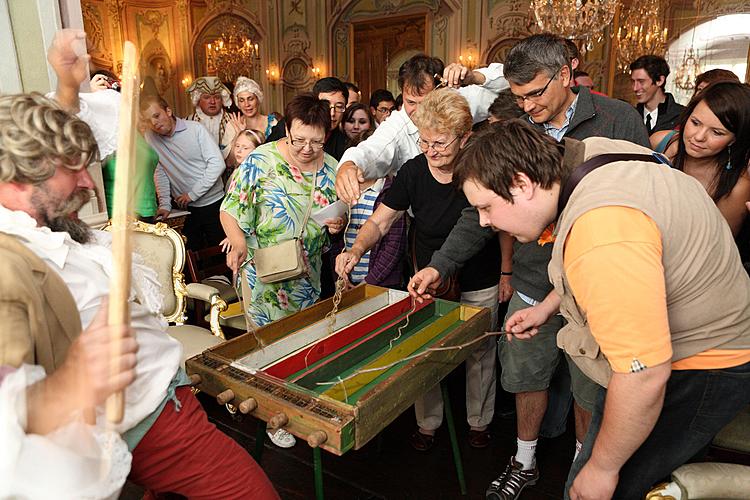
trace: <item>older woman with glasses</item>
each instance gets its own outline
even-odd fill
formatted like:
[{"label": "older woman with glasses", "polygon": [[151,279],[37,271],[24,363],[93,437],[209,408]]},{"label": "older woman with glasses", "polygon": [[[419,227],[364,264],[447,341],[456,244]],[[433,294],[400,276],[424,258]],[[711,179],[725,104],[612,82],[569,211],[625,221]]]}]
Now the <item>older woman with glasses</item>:
[{"label": "older woman with glasses", "polygon": [[[418,268],[426,266],[434,252],[440,248],[458,220],[463,209],[470,206],[466,198],[452,183],[454,163],[459,152],[468,141],[472,127],[472,119],[467,100],[453,89],[443,88],[429,93],[411,117],[419,132],[417,143],[423,154],[405,163],[398,172],[390,189],[385,195],[382,202],[360,230],[351,248],[337,257],[336,270],[339,275],[347,276],[364,254],[373,247],[399,217],[410,207],[414,215],[414,243],[411,248],[412,258]],[[467,359],[466,395],[467,419],[470,426],[469,441],[473,447],[483,447],[489,444],[488,426],[494,414],[495,380],[495,345],[491,339],[485,339]],[[458,276],[461,302],[489,308],[492,312],[492,322],[489,328],[494,328],[497,317],[500,258],[498,239],[493,237],[477,255],[468,261]],[[418,428],[411,438],[411,443],[417,450],[426,450],[433,446],[435,432],[442,422],[443,406],[440,387],[436,386],[415,404]]]},{"label": "older woman with glasses", "polygon": [[[325,136],[330,127],[331,116],[328,102],[317,98],[310,94],[303,94],[294,98],[285,108],[287,136],[277,141],[262,145],[251,152],[234,173],[221,209],[220,218],[229,243],[227,264],[237,274],[245,264],[245,279],[252,296],[245,298],[248,316],[256,325],[261,326],[308,307],[316,302],[320,295],[321,256],[328,243],[328,233],[306,214],[312,199],[312,213],[337,200],[334,186],[336,161],[323,151]],[[256,268],[252,260],[255,251],[295,238],[301,231],[304,221],[303,243],[309,269],[307,276],[274,283],[264,283],[256,278]],[[326,220],[329,234],[339,233],[344,226],[344,219]]]}]

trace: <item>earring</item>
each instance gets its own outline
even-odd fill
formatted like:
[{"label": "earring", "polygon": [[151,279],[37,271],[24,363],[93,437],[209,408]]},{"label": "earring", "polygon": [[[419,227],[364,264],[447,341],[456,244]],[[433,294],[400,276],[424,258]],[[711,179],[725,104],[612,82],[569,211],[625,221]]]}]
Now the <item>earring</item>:
[{"label": "earring", "polygon": [[725,166],[726,171],[727,170],[731,170],[732,169],[731,158],[731,146],[729,146],[728,149],[728,160]]}]

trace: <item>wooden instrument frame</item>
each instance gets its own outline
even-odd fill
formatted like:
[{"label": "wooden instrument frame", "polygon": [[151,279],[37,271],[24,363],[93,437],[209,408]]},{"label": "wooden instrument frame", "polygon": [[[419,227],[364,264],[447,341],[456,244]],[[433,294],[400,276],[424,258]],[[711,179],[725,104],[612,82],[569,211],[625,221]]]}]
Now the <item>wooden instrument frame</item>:
[{"label": "wooden instrument frame", "polygon": [[[267,422],[281,415],[286,417],[285,429],[298,437],[337,455],[362,447],[432,387],[436,385],[471,353],[472,348],[428,352],[417,358],[408,361],[395,372],[352,404],[345,403],[259,371],[252,373],[230,366],[233,362],[258,347],[258,338],[265,346],[283,337],[288,333],[320,320],[332,309],[332,299],[327,299],[309,308],[214,347],[186,361],[186,369],[189,375],[196,374],[201,378],[197,388],[215,397],[230,389],[234,398],[229,402],[236,406],[251,398],[258,404],[249,413],[253,416]],[[486,309],[461,304],[459,312],[461,323],[432,346],[439,347],[464,344],[482,335],[489,327],[490,311]],[[370,285],[362,285],[344,293],[339,310],[380,293],[387,293],[387,289]],[[326,433],[324,441],[319,443],[320,432]],[[451,304],[437,300],[437,307],[440,303]]]}]

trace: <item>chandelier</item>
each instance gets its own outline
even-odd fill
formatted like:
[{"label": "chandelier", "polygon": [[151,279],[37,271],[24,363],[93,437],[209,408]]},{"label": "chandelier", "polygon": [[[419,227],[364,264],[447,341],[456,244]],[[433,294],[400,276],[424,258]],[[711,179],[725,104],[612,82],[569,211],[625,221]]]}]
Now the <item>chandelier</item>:
[{"label": "chandelier", "polygon": [[629,64],[642,55],[651,54],[661,55],[664,53],[668,30],[664,25],[663,18],[661,14],[660,0],[644,0],[637,3],[632,3],[623,19],[622,24],[617,33],[618,51],[617,63],[619,68],[624,72],[628,70]]},{"label": "chandelier", "polygon": [[675,85],[679,88],[685,90],[694,90],[696,77],[701,73],[699,57],[697,51],[691,46],[685,53],[682,61],[675,73]]},{"label": "chandelier", "polygon": [[585,52],[593,49],[593,44],[602,40],[604,29],[610,25],[614,17],[619,0],[531,0],[530,8],[537,24],[541,31],[556,33],[564,38],[582,40],[581,51]]},{"label": "chandelier", "polygon": [[233,82],[240,76],[252,77],[259,65],[260,58],[259,53],[259,47],[257,43],[253,43],[249,28],[243,28],[230,21],[223,21],[219,26],[221,36],[206,46],[208,73],[219,76],[220,80]]}]

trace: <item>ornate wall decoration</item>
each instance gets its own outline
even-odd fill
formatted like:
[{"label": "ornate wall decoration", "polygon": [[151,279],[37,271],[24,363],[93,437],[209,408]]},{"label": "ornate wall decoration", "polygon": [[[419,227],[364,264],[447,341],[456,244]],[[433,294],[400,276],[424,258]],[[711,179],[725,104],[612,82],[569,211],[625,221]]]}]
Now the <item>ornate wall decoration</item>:
[{"label": "ornate wall decoration", "polygon": [[149,10],[139,11],[137,14],[139,22],[151,28],[154,38],[158,38],[160,28],[164,24],[168,17],[160,11],[151,9]]},{"label": "ornate wall decoration", "polygon": [[111,67],[112,61],[112,57],[106,45],[105,38],[104,20],[100,11],[95,5],[88,3],[81,5],[82,11],[82,16],[87,37],[87,50],[90,55],[95,66],[106,68]]},{"label": "ornate wall decoration", "polygon": [[[746,0],[700,0],[701,11],[707,15],[715,15],[715,16],[750,12],[750,1]],[[694,0],[694,7],[697,11],[697,6],[698,0]]]},{"label": "ornate wall decoration", "polygon": [[404,0],[374,0],[375,7],[380,11],[388,15],[393,14],[402,6]]},{"label": "ornate wall decoration", "polygon": [[504,62],[508,53],[515,44],[519,42],[522,38],[505,38],[494,44],[487,54],[485,61],[488,64],[495,62]]},{"label": "ornate wall decoration", "polygon": [[311,45],[310,38],[305,27],[301,24],[295,23],[285,29],[282,38],[282,46],[287,54],[296,56],[303,55],[307,55],[307,52]]},{"label": "ornate wall decoration", "polygon": [[304,15],[302,3],[303,0],[291,0],[290,11],[289,9],[289,14],[291,14],[298,13],[296,14]]},{"label": "ornate wall decoration", "polygon": [[300,88],[306,85],[309,79],[307,62],[298,57],[296,57],[289,60],[284,66],[282,77],[285,85],[295,88]]},{"label": "ornate wall decoration", "polygon": [[242,6],[241,0],[205,0],[206,2],[207,10],[210,12],[218,9],[225,10],[230,10],[232,6]]},{"label": "ornate wall decoration", "polygon": [[448,25],[448,17],[443,15],[438,15],[435,19],[433,24],[433,28],[441,45],[445,43],[446,32]]},{"label": "ornate wall decoration", "polygon": [[144,87],[146,87],[146,82],[150,79],[149,84],[154,86],[159,95],[163,96],[169,93],[173,89],[175,81],[174,77],[175,72],[172,66],[171,59],[167,51],[160,41],[156,39],[151,39],[142,50],[140,70],[144,80]]},{"label": "ornate wall decoration", "polygon": [[121,15],[125,0],[106,0],[107,7],[112,23],[115,28],[119,28],[121,21]]},{"label": "ornate wall decoration", "polygon": [[349,24],[340,26],[336,29],[335,34],[335,40],[337,45],[345,47],[348,43]]}]

